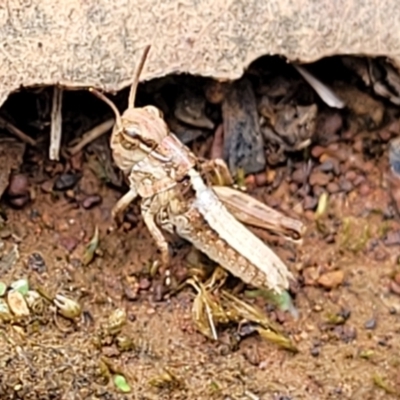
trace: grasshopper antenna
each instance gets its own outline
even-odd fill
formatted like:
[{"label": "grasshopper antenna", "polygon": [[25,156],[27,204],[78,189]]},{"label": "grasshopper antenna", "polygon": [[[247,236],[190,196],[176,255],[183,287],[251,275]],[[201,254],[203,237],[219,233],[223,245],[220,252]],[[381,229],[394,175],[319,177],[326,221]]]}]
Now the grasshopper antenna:
[{"label": "grasshopper antenna", "polygon": [[137,89],[139,82],[140,76],[143,70],[144,65],[146,61],[151,45],[147,45],[145,48],[141,58],[137,67],[135,71],[134,76],[129,95],[128,103],[128,107],[129,109],[134,108],[134,105]]},{"label": "grasshopper antenna", "polygon": [[116,121],[116,125],[118,129],[118,131],[122,130],[122,122],[121,115],[119,111],[113,102],[104,95],[104,94],[93,88],[90,88],[89,91],[91,92],[108,105],[113,111],[115,115]]}]

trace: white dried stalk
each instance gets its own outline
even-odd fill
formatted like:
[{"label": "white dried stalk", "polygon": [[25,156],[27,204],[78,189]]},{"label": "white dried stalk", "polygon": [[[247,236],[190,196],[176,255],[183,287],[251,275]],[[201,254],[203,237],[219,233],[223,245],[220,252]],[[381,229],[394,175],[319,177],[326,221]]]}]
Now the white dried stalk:
[{"label": "white dried stalk", "polygon": [[325,84],[323,83],[304,68],[298,65],[294,65],[295,68],[310,85],[327,105],[331,107],[340,109],[345,107],[345,103]]},{"label": "white dried stalk", "polygon": [[61,141],[62,133],[62,101],[63,89],[57,86],[54,87],[53,98],[51,116],[51,126],[50,143],[49,156],[50,160],[59,161],[59,157]]}]

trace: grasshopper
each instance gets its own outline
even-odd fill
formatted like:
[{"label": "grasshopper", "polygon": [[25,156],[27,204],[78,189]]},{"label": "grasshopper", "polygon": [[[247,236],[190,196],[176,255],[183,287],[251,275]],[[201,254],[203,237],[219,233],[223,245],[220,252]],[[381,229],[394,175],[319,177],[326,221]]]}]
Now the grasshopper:
[{"label": "grasshopper", "polygon": [[[252,286],[268,288],[278,293],[288,288],[292,275],[286,266],[272,250],[230,213],[214,189],[207,181],[207,171],[219,168],[225,176],[230,176],[229,171],[223,160],[200,160],[169,130],[161,111],[150,104],[140,108],[134,106],[138,83],[150,46],[147,46],[136,69],[128,100],[128,107],[121,115],[116,107],[106,96],[94,89],[89,89],[109,105],[115,114],[115,122],[111,135],[110,144],[114,161],[126,178],[130,189],[116,204],[112,210],[113,219],[120,220],[127,206],[139,196],[141,200],[141,215],[161,254],[161,268],[164,274],[170,261],[169,246],[162,231],[174,233],[188,241],[214,261],[247,284]],[[280,227],[298,230],[302,228],[285,220]],[[231,197],[228,190],[221,195],[227,200]],[[231,194],[235,195],[235,190],[231,189]]]}]

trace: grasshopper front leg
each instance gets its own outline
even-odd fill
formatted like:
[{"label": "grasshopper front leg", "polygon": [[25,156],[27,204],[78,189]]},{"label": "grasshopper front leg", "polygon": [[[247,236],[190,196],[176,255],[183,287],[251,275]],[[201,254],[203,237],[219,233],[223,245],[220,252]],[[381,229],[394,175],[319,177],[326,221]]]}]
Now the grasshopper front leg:
[{"label": "grasshopper front leg", "polygon": [[126,209],[130,204],[130,203],[134,201],[138,194],[138,193],[135,186],[131,186],[129,191],[122,197],[121,197],[118,201],[114,206],[111,211],[112,217],[117,223],[121,223],[123,218],[123,214]]},{"label": "grasshopper front leg", "polygon": [[145,223],[155,243],[161,254],[161,261],[160,272],[162,277],[164,275],[169,264],[170,259],[169,248],[168,243],[165,238],[161,231],[156,224],[155,221],[156,216],[160,210],[160,205],[156,197],[154,198],[145,199],[142,203],[141,208],[141,213]]}]

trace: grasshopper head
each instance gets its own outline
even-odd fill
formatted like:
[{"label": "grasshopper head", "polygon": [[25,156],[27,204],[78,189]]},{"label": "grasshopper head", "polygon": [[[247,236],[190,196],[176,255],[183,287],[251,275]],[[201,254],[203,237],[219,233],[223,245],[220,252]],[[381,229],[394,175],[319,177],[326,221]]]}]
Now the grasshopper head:
[{"label": "grasshopper head", "polygon": [[112,133],[110,142],[114,160],[118,167],[125,172],[129,173],[134,164],[142,160],[157,147],[168,134],[168,128],[163,118],[162,112],[157,108],[151,105],[140,108],[128,108],[121,116],[117,117],[115,126]]},{"label": "grasshopper head", "polygon": [[136,143],[136,146],[146,151],[151,151],[160,144],[163,139],[168,135],[168,128],[163,118],[162,112],[154,106],[149,105],[141,108],[129,108],[121,115],[121,129],[119,130],[119,134],[127,143]]},{"label": "grasshopper head", "polygon": [[136,70],[135,76],[132,84],[129,96],[128,107],[122,115],[111,101],[99,92],[92,90],[94,94],[101,98],[113,109],[116,120],[111,137],[111,142],[110,142],[114,160],[118,167],[127,174],[135,164],[143,159],[158,146],[161,142],[168,134],[168,128],[163,118],[162,112],[157,108],[150,105],[135,109],[134,104],[139,78],[145,62],[150,46],[147,46]]}]

